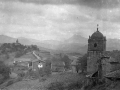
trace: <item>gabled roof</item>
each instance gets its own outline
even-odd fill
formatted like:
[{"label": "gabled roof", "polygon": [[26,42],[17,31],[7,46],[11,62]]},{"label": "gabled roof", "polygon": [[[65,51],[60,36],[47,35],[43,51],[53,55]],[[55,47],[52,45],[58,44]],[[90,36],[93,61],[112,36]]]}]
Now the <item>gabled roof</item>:
[{"label": "gabled roof", "polygon": [[40,51],[35,51],[35,54],[39,56],[43,61],[50,59],[52,56],[51,54],[47,54]]},{"label": "gabled roof", "polygon": [[30,52],[20,57],[21,58],[25,58],[36,59],[36,57],[31,53],[33,52]]},{"label": "gabled roof", "polygon": [[39,60],[31,53],[33,52],[30,52],[18,58],[14,58],[14,61],[22,61],[20,62],[29,61],[34,61]]},{"label": "gabled roof", "polygon": [[65,63],[62,61],[54,61],[50,63],[54,66],[65,66]]}]

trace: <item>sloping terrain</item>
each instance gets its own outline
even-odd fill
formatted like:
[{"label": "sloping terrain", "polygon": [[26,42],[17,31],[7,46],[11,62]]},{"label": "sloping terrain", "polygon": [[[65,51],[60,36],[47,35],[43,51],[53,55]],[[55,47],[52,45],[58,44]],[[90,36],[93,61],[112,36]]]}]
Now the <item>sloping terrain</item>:
[{"label": "sloping terrain", "polygon": [[66,73],[56,74],[52,75],[46,78],[46,80],[44,81],[39,82],[38,78],[37,80],[22,81],[16,83],[10,86],[6,87],[7,90],[46,90],[46,89],[50,83],[57,82],[72,83],[79,81],[82,82],[83,78],[84,77],[77,74],[73,73],[68,72],[70,73]]},{"label": "sloping terrain", "polygon": [[120,81],[113,81],[115,82],[111,82],[100,85],[98,85],[92,88],[91,90],[120,90]]}]

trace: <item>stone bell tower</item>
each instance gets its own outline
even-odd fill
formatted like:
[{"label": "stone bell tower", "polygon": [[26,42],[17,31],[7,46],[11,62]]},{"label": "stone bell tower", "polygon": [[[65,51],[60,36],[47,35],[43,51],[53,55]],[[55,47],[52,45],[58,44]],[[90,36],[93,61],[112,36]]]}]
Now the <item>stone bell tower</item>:
[{"label": "stone bell tower", "polygon": [[105,50],[106,52],[106,37],[104,36],[103,35],[98,29],[98,24],[97,27],[97,31],[95,32],[90,36],[89,35],[88,44],[88,51],[87,66],[87,71],[90,75],[91,74],[95,73],[98,69],[98,60],[100,57],[104,52]]}]

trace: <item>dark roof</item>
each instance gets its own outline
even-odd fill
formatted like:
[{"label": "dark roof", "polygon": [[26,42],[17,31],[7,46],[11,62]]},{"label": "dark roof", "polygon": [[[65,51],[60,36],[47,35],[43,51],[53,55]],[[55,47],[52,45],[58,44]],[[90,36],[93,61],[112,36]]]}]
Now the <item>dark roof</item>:
[{"label": "dark roof", "polygon": [[55,60],[50,63],[54,66],[65,66],[65,63],[63,61]]},{"label": "dark roof", "polygon": [[32,61],[36,60],[36,57],[31,53],[33,52],[30,52],[18,58],[14,58],[14,61],[22,61],[20,62],[28,61]]},{"label": "dark roof", "polygon": [[99,31],[98,30],[91,35],[91,39],[103,39],[104,38],[103,34]]},{"label": "dark roof", "polygon": [[116,70],[116,71],[111,72],[105,75],[105,77],[113,77],[120,78],[120,70]]}]

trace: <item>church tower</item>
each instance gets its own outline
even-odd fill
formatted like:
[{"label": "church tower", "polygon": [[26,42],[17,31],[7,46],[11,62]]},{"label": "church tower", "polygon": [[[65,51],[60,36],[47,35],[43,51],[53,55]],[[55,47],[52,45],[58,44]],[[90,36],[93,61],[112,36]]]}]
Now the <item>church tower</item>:
[{"label": "church tower", "polygon": [[106,37],[104,36],[103,35],[98,29],[98,24],[97,27],[97,31],[95,32],[90,36],[89,35],[88,44],[88,52],[87,67],[87,71],[90,75],[91,74],[95,73],[98,69],[98,60],[100,56],[104,53],[105,50],[106,52]]}]

